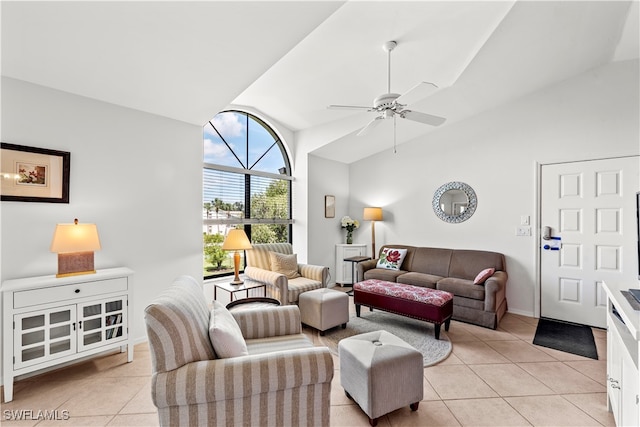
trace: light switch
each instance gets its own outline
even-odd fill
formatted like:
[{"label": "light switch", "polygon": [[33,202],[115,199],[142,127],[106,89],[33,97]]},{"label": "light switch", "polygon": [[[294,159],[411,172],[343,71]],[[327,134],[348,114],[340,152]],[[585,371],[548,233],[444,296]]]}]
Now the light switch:
[{"label": "light switch", "polygon": [[530,219],[529,215],[521,215],[520,224],[521,225],[530,225]]}]

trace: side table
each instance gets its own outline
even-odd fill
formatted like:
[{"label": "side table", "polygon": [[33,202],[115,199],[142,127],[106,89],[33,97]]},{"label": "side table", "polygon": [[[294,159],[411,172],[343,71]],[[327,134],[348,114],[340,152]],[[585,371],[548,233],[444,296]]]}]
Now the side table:
[{"label": "side table", "polygon": [[247,297],[249,297],[249,290],[254,289],[263,288],[263,296],[266,296],[266,284],[262,283],[250,281],[245,281],[244,283],[237,285],[233,285],[229,283],[220,283],[214,285],[214,299],[217,300],[217,290],[222,289],[230,294],[230,301],[234,301],[234,295],[238,292],[247,291]]},{"label": "side table", "polygon": [[[352,257],[344,258],[343,261],[352,263],[352,269],[351,282],[352,286],[356,283],[355,279],[356,279],[355,269],[357,264],[361,262],[366,261],[371,259],[371,257],[365,256],[356,256]],[[347,292],[348,295],[352,296],[353,294],[353,288],[351,291]]]}]

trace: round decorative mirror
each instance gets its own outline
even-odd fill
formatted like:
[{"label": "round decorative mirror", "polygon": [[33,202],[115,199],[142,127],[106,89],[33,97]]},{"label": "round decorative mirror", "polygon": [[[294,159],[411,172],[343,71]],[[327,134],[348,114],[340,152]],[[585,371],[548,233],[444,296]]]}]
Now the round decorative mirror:
[{"label": "round decorative mirror", "polygon": [[451,223],[460,223],[470,218],[473,214],[477,206],[477,197],[472,187],[462,182],[448,182],[438,188],[433,197],[432,206],[436,215],[443,221]]}]

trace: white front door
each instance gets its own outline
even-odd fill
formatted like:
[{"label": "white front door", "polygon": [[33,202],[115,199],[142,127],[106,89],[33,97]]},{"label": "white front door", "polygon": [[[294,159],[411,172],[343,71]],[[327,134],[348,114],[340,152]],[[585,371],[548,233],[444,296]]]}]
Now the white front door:
[{"label": "white front door", "polygon": [[541,167],[541,227],[551,227],[551,240],[541,239],[541,299],[541,316],[549,318],[606,328],[606,298],[602,286],[603,281],[629,282],[631,287],[637,280],[636,217],[635,194],[638,189],[638,156],[629,157],[547,165]]}]

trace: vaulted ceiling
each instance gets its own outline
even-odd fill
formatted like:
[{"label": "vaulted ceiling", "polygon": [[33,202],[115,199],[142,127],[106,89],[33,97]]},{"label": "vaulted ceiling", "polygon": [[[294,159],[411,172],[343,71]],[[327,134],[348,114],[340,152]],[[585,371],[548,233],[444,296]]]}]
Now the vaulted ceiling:
[{"label": "vaulted ceiling", "polygon": [[[404,93],[422,80],[436,84],[439,88],[411,105],[412,109],[448,118],[443,127],[612,61],[639,59],[639,1],[604,1],[318,1],[98,2],[13,2],[1,1],[2,75],[202,126],[218,112],[231,107],[249,107],[299,135],[314,133],[327,136],[313,154],[349,163],[389,148],[393,137],[392,120],[387,120],[365,137],[356,137],[358,130],[375,117],[373,112],[327,110],[328,104],[371,105],[374,98],[387,91],[387,54],[381,48],[384,42],[394,39],[399,44],[391,55],[391,92]],[[398,144],[441,129],[399,118],[396,130]]]}]

